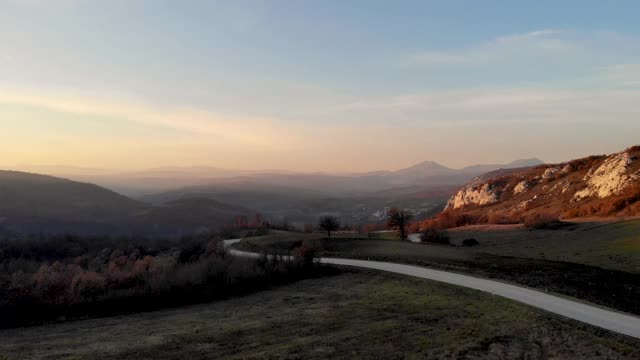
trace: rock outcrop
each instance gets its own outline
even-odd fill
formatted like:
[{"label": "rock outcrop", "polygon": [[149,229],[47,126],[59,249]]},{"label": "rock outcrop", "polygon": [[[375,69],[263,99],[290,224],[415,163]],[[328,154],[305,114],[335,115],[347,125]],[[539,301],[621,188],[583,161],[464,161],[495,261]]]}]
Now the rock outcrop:
[{"label": "rock outcrop", "polygon": [[511,171],[496,172],[477,177],[451,197],[445,210],[467,213],[480,217],[487,213],[514,217],[527,215],[529,213],[552,213],[556,215],[569,214],[578,216],[609,215],[616,213],[640,212],[640,145],[608,156],[594,156],[554,165],[543,165]]},{"label": "rock outcrop", "polygon": [[469,205],[484,205],[496,202],[499,198],[499,193],[488,184],[472,184],[461,190],[448,201],[447,208],[457,209]]},{"label": "rock outcrop", "polygon": [[631,182],[638,179],[635,174],[629,174],[628,170],[633,163],[632,158],[628,152],[622,152],[609,157],[598,167],[590,169],[583,179],[586,183],[586,188],[575,193],[574,198],[578,200],[585,198],[593,197],[604,198],[619,193],[629,186]]}]

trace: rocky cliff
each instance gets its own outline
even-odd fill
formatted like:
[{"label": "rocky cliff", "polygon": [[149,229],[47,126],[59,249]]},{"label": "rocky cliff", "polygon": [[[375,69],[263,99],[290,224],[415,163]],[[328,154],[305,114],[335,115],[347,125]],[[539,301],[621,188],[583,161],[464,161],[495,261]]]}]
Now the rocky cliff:
[{"label": "rocky cliff", "polygon": [[530,214],[543,213],[567,217],[590,216],[596,215],[603,216],[640,213],[640,146],[635,146],[624,151],[606,156],[593,156],[553,165],[544,165],[521,169],[498,171],[475,178],[460,190],[449,200],[445,211],[464,213],[481,217],[496,214],[516,220]]}]

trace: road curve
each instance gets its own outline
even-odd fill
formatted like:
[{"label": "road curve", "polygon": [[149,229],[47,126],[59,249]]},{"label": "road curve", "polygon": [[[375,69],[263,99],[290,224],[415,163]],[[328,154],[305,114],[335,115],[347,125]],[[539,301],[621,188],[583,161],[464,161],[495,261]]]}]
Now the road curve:
[{"label": "road curve", "polygon": [[[320,258],[321,263],[356,267],[379,270],[422,278],[452,284],[486,292],[507,298],[585,323],[632,337],[640,339],[640,318],[635,316],[613,311],[552,295],[542,292],[496,281],[416,266],[394,263],[338,258]],[[231,255],[258,258],[260,254],[230,249]],[[229,247],[242,239],[233,239],[224,241],[225,247]]]}]

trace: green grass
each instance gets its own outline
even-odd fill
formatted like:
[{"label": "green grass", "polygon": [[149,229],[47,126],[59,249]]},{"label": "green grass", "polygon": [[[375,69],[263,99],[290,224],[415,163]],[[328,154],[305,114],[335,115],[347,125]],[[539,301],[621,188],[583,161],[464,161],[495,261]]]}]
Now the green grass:
[{"label": "green grass", "polygon": [[450,232],[452,241],[456,244],[467,238],[475,238],[481,243],[474,251],[498,255],[561,261],[597,266],[602,268],[636,273],[640,273],[640,220],[632,220],[606,224],[588,223],[577,224],[557,230],[535,230],[519,229],[506,231],[498,230],[493,231],[477,230],[482,228],[476,227],[472,230],[459,229]]},{"label": "green grass", "polygon": [[[492,278],[569,296],[604,306],[640,315],[640,279],[637,231],[640,227],[640,221],[629,221],[613,224],[579,224],[559,230],[532,230],[522,229],[500,230],[484,230],[480,227],[458,229],[450,232],[454,245],[469,237],[476,238],[481,244],[472,248],[359,238],[353,239],[338,238],[322,239],[320,233],[306,240],[312,240],[322,248],[321,257],[343,257],[405,263]],[[281,252],[287,252],[302,244],[303,240],[294,233],[271,235],[268,239],[258,238],[249,238],[236,245],[246,250],[262,252],[277,248]]]},{"label": "green grass", "polygon": [[480,245],[470,248],[453,247],[430,244],[414,244],[406,242],[392,241],[382,242],[378,240],[397,240],[397,236],[392,233],[377,234],[374,238],[356,234],[336,234],[331,241],[326,241],[326,236],[320,233],[306,234],[286,232],[278,232],[262,237],[246,239],[242,247],[256,251],[266,251],[274,249],[289,250],[300,245],[303,240],[319,240],[325,244],[326,256],[385,257],[412,260],[446,259],[467,260],[485,254],[529,259],[560,261],[640,274],[640,219],[607,224],[589,223],[576,224],[556,230],[532,230],[521,228],[505,230],[479,226],[455,229],[448,232],[453,245],[460,245],[464,239],[473,238],[479,241]]},{"label": "green grass", "polygon": [[414,278],[377,272],[351,271],[335,277],[305,280],[294,284],[239,298],[199,306],[134,315],[84,321],[0,332],[0,354],[9,359],[194,359],[348,359],[371,358],[381,359],[402,358],[412,359],[547,358],[634,359],[640,356],[640,342],[602,330],[551,315],[527,306],[476,291]]}]

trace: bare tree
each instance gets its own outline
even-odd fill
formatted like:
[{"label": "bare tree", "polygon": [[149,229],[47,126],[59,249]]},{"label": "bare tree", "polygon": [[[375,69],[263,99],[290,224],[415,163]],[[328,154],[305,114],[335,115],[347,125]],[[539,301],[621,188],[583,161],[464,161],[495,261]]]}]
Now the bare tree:
[{"label": "bare tree", "polygon": [[331,232],[339,229],[340,225],[340,224],[337,218],[333,216],[325,216],[320,219],[318,226],[323,230],[328,232],[327,233],[329,238],[331,237]]},{"label": "bare tree", "polygon": [[408,231],[409,223],[412,217],[412,216],[403,210],[397,208],[393,208],[389,210],[387,223],[388,227],[396,231],[402,240],[406,240],[408,236]]}]

